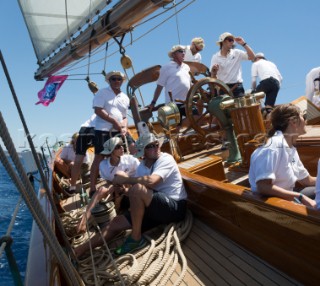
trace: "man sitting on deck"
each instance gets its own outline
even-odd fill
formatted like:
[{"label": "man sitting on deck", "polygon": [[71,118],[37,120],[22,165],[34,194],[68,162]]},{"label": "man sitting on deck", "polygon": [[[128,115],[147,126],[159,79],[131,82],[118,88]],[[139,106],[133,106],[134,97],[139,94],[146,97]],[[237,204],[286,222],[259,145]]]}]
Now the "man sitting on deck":
[{"label": "man sitting on deck", "polygon": [[[138,168],[135,177],[129,177],[122,175],[116,175],[112,184],[131,184],[128,194],[130,202],[130,212],[115,217],[102,231],[102,233],[107,241],[111,239],[124,230],[132,228],[132,233],[126,240],[122,246],[116,249],[116,254],[121,255],[132,251],[143,246],[146,242],[142,236],[142,232],[162,224],[166,224],[179,221],[184,219],[186,213],[187,205],[186,200],[187,196],[178,167],[173,157],[169,154],[160,152],[160,141],[151,133],[147,133],[140,136],[136,143],[137,151],[136,157],[144,157]],[[86,242],[75,249],[76,257],[80,256],[89,249],[89,242]],[[95,247],[103,243],[102,238],[96,234],[91,240],[92,247]]]}]

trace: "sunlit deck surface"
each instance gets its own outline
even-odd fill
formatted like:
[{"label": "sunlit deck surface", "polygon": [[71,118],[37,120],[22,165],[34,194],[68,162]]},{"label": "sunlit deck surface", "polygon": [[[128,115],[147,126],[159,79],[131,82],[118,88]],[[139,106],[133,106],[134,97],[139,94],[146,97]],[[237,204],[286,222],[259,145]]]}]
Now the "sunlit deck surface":
[{"label": "sunlit deck surface", "polygon": [[285,274],[272,267],[272,266],[251,253],[247,251],[224,236],[206,225],[197,219],[195,219],[190,233],[186,240],[182,243],[182,248],[187,259],[188,263],[188,270],[182,285],[273,285],[302,285]]},{"label": "sunlit deck surface", "polygon": [[[187,272],[181,285],[195,286],[200,285],[302,285],[302,284],[283,273],[237,244],[222,234],[207,225],[195,217],[191,231],[189,235],[182,243],[182,249],[187,260]],[[186,156],[184,160],[177,165],[183,168],[188,169],[198,165],[204,164],[210,159],[209,155],[221,156],[220,145],[212,150],[199,153],[197,156]],[[244,170],[235,172],[229,170],[224,161],[223,166],[226,177],[226,181],[238,185],[248,186],[248,173]],[[66,200],[64,206],[67,209],[73,209],[79,198],[77,196]],[[178,265],[172,279],[166,285],[174,285],[176,279],[181,272],[181,265]]]}]

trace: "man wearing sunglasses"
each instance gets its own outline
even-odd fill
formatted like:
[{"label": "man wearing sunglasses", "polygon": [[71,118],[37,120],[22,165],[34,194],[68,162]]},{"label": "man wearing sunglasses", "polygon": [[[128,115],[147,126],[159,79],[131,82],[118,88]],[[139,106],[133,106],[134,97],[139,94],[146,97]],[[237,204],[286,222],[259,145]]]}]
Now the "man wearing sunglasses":
[{"label": "man wearing sunglasses", "polygon": [[[181,124],[182,127],[188,126],[188,122],[186,117],[185,106],[186,97],[191,86],[190,67],[183,62],[185,58],[185,46],[179,45],[174,45],[168,53],[168,55],[171,61],[161,67],[159,76],[153,98],[150,105],[149,104],[149,109],[152,111],[164,87],[165,89],[165,102],[166,104],[172,101],[176,103],[181,115],[181,119],[184,118]],[[192,111],[194,115],[198,114],[196,109]]]},{"label": "man wearing sunglasses", "polygon": [[[240,97],[244,96],[243,79],[242,77],[241,62],[247,60],[254,60],[255,56],[254,52],[242,37],[234,37],[230,32],[226,32],[221,34],[218,41],[215,43],[221,48],[218,52],[212,56],[210,68],[211,73],[211,77],[217,78],[225,83],[232,91],[234,97]],[[235,49],[234,44],[235,42],[243,47],[245,51],[239,49]]]},{"label": "man wearing sunglasses", "polygon": [[126,78],[126,77],[121,71],[112,71],[107,74],[105,78],[109,85],[107,88],[100,89],[96,94],[93,100],[93,106],[95,113],[97,116],[95,124],[95,136],[94,140],[95,156],[91,167],[90,180],[90,196],[92,196],[96,189],[95,187],[99,172],[99,165],[103,158],[102,152],[104,148],[103,145],[108,139],[120,134],[126,137],[128,145],[132,145],[134,141],[128,132],[127,112],[129,107],[129,98],[125,93],[121,91],[121,87]]},{"label": "man wearing sunglasses", "polygon": [[[172,155],[160,151],[161,144],[161,140],[157,138],[151,133],[144,133],[136,142],[136,147],[138,151],[134,156],[143,158],[136,171],[135,176],[131,177],[120,174],[116,174],[112,182],[115,185],[129,184],[133,186],[127,191],[130,203],[130,212],[115,217],[102,231],[106,241],[109,241],[121,232],[128,229],[132,229],[130,236],[128,236],[123,245],[116,249],[115,254],[122,255],[142,247],[147,243],[141,234],[147,230],[162,224],[167,224],[183,220],[185,216],[187,208],[187,204],[186,200],[187,196],[179,169]],[[78,257],[90,247],[88,242],[75,249],[76,254]],[[91,239],[92,248],[102,244],[103,240],[100,236],[96,235]]]}]

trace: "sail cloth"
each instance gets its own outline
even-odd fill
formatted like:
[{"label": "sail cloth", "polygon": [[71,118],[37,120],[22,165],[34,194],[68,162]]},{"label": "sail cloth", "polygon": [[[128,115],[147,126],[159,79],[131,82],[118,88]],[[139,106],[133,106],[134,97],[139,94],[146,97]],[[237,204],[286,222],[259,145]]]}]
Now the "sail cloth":
[{"label": "sail cloth", "polygon": [[36,105],[41,103],[45,106],[47,106],[52,102],[54,101],[58,91],[68,76],[66,75],[60,75],[58,76],[53,76],[49,77],[43,89],[38,92],[38,96],[39,100],[36,104]]},{"label": "sail cloth", "polygon": [[18,0],[25,21],[31,38],[38,61],[39,64],[50,55],[54,51],[63,46],[68,41],[70,36],[79,33],[78,29],[84,27],[90,19],[96,15],[96,13],[106,7],[107,0]]}]

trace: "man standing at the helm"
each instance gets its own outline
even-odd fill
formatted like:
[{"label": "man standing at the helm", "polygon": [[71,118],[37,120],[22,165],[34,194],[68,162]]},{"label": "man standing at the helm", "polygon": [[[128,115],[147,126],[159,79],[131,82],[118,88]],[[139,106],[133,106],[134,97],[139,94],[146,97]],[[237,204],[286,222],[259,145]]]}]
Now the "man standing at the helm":
[{"label": "man standing at the helm", "polygon": [[[221,34],[218,41],[215,43],[221,48],[218,52],[212,56],[210,68],[211,73],[211,77],[217,78],[225,83],[232,91],[234,97],[239,97],[244,96],[244,92],[241,66],[241,62],[245,60],[252,60],[255,58],[255,54],[248,44],[246,43],[242,37],[234,37],[230,32],[226,32]],[[246,51],[234,48],[234,44],[235,42],[243,47]]]}]

